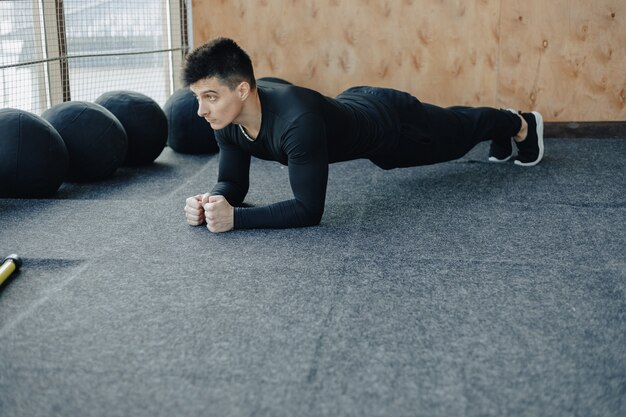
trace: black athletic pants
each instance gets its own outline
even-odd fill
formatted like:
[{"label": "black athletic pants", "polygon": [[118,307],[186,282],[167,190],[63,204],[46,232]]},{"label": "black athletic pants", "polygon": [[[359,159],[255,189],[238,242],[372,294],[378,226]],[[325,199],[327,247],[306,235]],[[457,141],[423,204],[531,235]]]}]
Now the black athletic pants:
[{"label": "black athletic pants", "polygon": [[521,127],[520,117],[510,111],[486,107],[473,107],[457,106],[445,108],[421,102],[410,94],[393,90],[378,90],[378,94],[388,105],[396,110],[400,126],[391,147],[386,149],[384,153],[370,159],[383,168],[406,167],[431,164],[448,161],[460,158],[480,142],[489,140],[506,141],[518,133]]}]

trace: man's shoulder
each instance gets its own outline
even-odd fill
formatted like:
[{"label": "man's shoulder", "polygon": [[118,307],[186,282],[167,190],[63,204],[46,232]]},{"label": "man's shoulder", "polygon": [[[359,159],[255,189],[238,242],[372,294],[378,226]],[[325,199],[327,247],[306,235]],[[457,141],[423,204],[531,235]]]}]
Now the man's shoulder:
[{"label": "man's shoulder", "polygon": [[299,114],[319,111],[321,102],[322,103],[329,99],[316,91],[308,88],[294,85],[271,85],[259,83],[259,89],[264,110],[267,110],[277,114],[294,117]]}]

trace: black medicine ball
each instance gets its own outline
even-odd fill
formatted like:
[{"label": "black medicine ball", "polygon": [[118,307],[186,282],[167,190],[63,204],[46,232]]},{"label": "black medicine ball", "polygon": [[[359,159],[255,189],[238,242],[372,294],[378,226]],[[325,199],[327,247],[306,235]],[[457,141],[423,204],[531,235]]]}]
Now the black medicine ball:
[{"label": "black medicine ball", "polygon": [[178,90],[168,99],[163,108],[168,121],[168,136],[167,145],[176,152],[193,154],[216,153],[218,149],[213,130],[208,122],[203,118],[198,116],[198,102],[192,92],[187,88],[183,88]]},{"label": "black medicine ball", "polygon": [[42,113],[42,117],[52,124],[63,139],[68,151],[70,164],[69,173],[70,178],[77,181],[96,181],[110,177],[125,160],[127,149],[127,137],[123,126],[113,114],[104,107],[94,103],[75,101],[70,101],[56,105]]},{"label": "black medicine ball", "polygon": [[50,123],[38,116],[22,110],[7,108],[0,110],[0,197],[37,198],[51,196],[58,190],[66,176],[69,164],[67,149],[61,137]]},{"label": "black medicine ball", "polygon": [[125,165],[139,165],[151,163],[160,155],[166,145],[168,132],[167,119],[162,109],[154,100],[147,96],[133,91],[120,90],[104,93],[94,101],[108,109],[120,121],[126,132],[128,143],[128,148]]}]

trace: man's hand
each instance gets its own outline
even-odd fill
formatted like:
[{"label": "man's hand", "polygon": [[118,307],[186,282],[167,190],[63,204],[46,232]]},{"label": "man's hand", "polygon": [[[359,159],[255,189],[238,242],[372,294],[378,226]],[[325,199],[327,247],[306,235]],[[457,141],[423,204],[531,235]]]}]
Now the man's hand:
[{"label": "man's hand", "polygon": [[206,195],[206,199],[202,197],[202,202],[204,209],[204,217],[207,223],[207,228],[214,233],[219,233],[229,231],[234,228],[234,209],[224,197],[220,195],[214,195],[210,196]]},{"label": "man's hand", "polygon": [[186,204],[184,210],[187,222],[189,225],[196,226],[204,224],[205,220],[205,215],[203,205],[203,200],[206,200],[207,203],[209,195],[207,194],[201,195],[200,194],[186,199]]}]

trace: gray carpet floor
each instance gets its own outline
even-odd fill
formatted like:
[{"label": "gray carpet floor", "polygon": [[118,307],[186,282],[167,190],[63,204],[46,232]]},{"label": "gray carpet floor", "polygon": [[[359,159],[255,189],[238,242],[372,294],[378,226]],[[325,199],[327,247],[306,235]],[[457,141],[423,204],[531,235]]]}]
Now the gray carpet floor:
[{"label": "gray carpet floor", "polygon": [[[460,160],[434,166],[388,171],[381,170],[364,160],[331,165],[326,209],[321,226],[303,229],[238,231],[220,235],[184,223],[184,198],[209,189],[216,179],[217,157],[174,154],[168,147],[152,166],[120,169],[112,179],[94,184],[64,184],[53,200],[0,199],[0,257],[16,252],[24,258],[23,269],[0,290],[0,416],[600,416],[626,416],[626,139],[547,139],[545,161],[533,168],[485,163],[486,142]],[[286,169],[275,163],[253,161],[249,204],[264,204],[291,197]]]}]

